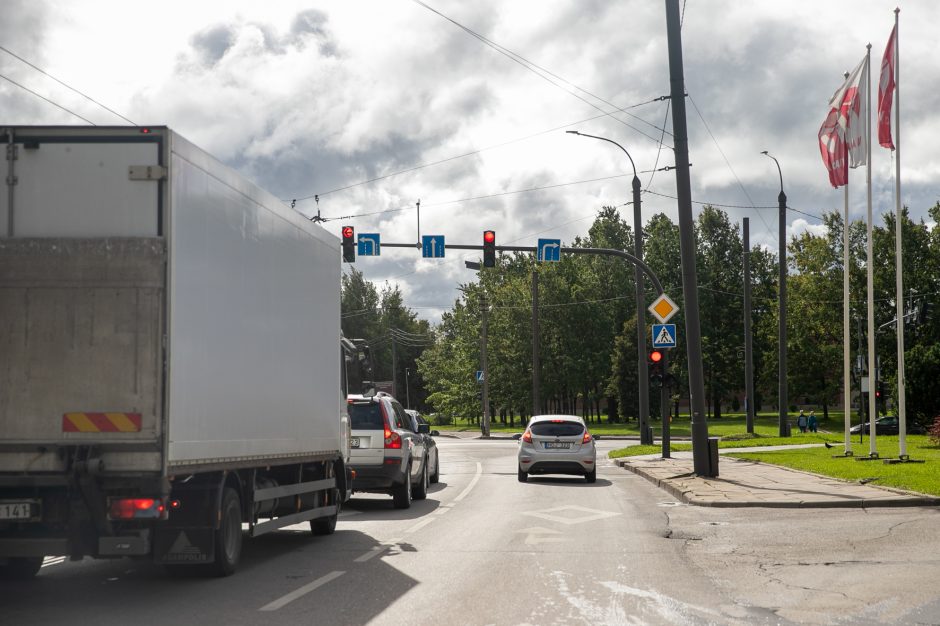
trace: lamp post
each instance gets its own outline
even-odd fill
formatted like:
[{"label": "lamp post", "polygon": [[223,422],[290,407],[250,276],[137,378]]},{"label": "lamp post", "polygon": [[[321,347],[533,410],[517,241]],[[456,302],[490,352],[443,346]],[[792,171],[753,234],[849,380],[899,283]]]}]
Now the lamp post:
[{"label": "lamp post", "polygon": [[[634,266],[635,278],[637,337],[638,395],[638,416],[641,444],[653,445],[652,431],[649,425],[649,403],[648,372],[646,355],[645,292],[643,272],[638,266]],[[635,164],[629,152],[617,142],[603,137],[582,133],[576,130],[570,130],[566,133],[597,139],[608,142],[620,148],[626,155],[630,161],[633,171],[632,189],[634,220],[634,254],[636,258],[642,261],[642,244],[641,201],[640,196],[641,184],[637,174]]]},{"label": "lamp post", "polygon": [[405,367],[406,383],[406,407],[410,409],[410,369]]},{"label": "lamp post", "polygon": [[778,369],[778,415],[779,437],[787,436],[787,413],[788,409],[787,386],[787,334],[786,317],[787,305],[786,301],[787,295],[786,287],[787,273],[786,232],[786,215],[787,197],[783,188],[782,172],[778,160],[767,152],[762,150],[762,154],[773,160],[776,164],[780,180],[780,191],[778,198],[779,242],[778,260],[779,268],[778,337],[778,350],[779,354]]}]

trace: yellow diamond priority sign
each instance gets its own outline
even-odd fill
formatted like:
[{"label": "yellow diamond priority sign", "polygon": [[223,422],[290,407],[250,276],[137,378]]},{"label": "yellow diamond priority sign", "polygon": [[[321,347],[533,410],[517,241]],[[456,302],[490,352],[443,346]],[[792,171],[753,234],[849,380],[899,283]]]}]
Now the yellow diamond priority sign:
[{"label": "yellow diamond priority sign", "polygon": [[673,302],[669,296],[663,293],[650,305],[648,309],[660,322],[664,324],[674,315],[679,311],[678,306]]}]

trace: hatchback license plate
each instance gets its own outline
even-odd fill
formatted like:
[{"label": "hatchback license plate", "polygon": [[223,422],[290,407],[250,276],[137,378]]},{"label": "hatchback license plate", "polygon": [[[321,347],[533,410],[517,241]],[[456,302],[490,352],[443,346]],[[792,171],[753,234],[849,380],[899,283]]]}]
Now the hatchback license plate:
[{"label": "hatchback license plate", "polygon": [[360,446],[360,438],[356,437],[352,437],[351,439],[350,437],[350,444],[352,448],[359,448]]},{"label": "hatchback license plate", "polygon": [[545,442],[544,445],[545,449],[570,449],[570,442]]},{"label": "hatchback license plate", "polygon": [[32,502],[0,502],[0,520],[28,520],[33,518],[32,507]]}]

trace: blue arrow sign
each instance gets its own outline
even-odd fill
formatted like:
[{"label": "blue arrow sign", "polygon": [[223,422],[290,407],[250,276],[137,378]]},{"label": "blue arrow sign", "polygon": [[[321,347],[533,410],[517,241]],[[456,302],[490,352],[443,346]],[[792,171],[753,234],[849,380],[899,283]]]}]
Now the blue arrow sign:
[{"label": "blue arrow sign", "polygon": [[484,379],[484,372],[481,370],[479,370],[475,372],[476,381],[482,383]]},{"label": "blue arrow sign", "polygon": [[445,240],[444,235],[424,235],[422,238],[422,256],[425,258],[443,258],[445,255]]},{"label": "blue arrow sign", "polygon": [[357,250],[357,254],[361,256],[380,256],[380,233],[360,233],[357,238],[358,239]]},{"label": "blue arrow sign", "polygon": [[537,249],[537,261],[556,262],[560,261],[560,252],[561,244],[560,239],[539,239]]},{"label": "blue arrow sign", "polygon": [[655,348],[676,348],[676,324],[652,324],[652,346]]}]

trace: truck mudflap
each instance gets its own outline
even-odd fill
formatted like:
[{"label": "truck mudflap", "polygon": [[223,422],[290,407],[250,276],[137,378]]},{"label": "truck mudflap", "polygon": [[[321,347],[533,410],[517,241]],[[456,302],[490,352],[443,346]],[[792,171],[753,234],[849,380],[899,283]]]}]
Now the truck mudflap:
[{"label": "truck mudflap", "polygon": [[155,532],[155,537],[153,555],[155,564],[191,564],[210,563],[215,560],[214,549],[214,528],[158,528]]}]

